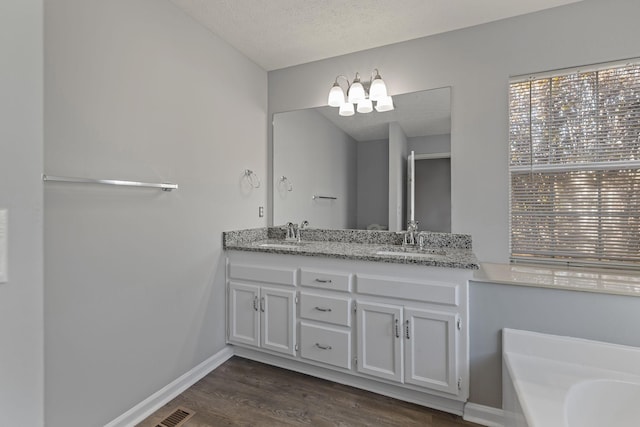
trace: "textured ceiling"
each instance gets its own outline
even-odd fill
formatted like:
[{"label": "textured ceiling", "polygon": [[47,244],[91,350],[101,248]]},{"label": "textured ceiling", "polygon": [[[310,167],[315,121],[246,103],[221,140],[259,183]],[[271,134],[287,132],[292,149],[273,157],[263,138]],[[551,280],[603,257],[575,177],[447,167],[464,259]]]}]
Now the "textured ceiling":
[{"label": "textured ceiling", "polygon": [[268,71],[453,30],[576,2],[581,0],[374,0],[356,1],[334,0],[170,0],[204,25]]}]

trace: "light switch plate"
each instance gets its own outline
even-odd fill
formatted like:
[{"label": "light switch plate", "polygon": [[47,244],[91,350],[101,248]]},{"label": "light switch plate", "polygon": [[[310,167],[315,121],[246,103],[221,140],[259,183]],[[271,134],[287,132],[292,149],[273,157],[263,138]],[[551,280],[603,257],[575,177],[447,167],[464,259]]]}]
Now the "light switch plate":
[{"label": "light switch plate", "polygon": [[0,283],[4,283],[8,281],[7,265],[8,239],[8,229],[8,213],[7,209],[0,209]]}]

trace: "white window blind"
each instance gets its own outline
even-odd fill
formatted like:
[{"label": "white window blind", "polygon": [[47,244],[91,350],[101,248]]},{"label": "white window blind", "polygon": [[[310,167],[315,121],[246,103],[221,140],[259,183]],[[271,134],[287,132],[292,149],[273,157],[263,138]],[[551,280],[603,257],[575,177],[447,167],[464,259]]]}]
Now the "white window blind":
[{"label": "white window blind", "polygon": [[519,81],[513,80],[510,85],[510,227],[511,259],[583,265],[601,265],[640,268],[640,60],[629,64],[618,64],[589,71],[573,71]]}]

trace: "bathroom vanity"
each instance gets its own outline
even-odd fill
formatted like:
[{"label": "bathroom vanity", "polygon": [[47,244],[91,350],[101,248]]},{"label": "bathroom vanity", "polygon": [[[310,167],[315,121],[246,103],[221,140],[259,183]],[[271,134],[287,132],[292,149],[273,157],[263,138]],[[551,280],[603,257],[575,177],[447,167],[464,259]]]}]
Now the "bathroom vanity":
[{"label": "bathroom vanity", "polygon": [[471,251],[471,242],[468,236],[426,232],[424,249],[403,247],[397,233],[364,231],[308,230],[301,242],[283,240],[279,227],[224,233],[227,260],[227,338],[237,355],[461,415],[468,396],[469,367],[468,330],[468,282],[478,264]]}]

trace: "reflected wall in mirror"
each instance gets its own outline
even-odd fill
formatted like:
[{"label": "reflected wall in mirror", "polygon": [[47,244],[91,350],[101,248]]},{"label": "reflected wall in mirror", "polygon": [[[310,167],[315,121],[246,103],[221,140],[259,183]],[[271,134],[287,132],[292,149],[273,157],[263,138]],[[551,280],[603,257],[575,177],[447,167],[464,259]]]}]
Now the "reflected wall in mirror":
[{"label": "reflected wall in mirror", "polygon": [[415,174],[415,217],[421,230],[450,232],[450,132],[451,126],[450,103],[450,87],[393,96],[395,110],[381,113],[375,112],[345,117],[339,116],[337,108],[323,107],[273,114],[273,225],[308,220],[312,227],[339,229],[386,229],[398,231],[406,228],[411,202],[407,195],[407,159],[411,150],[416,153]]}]

